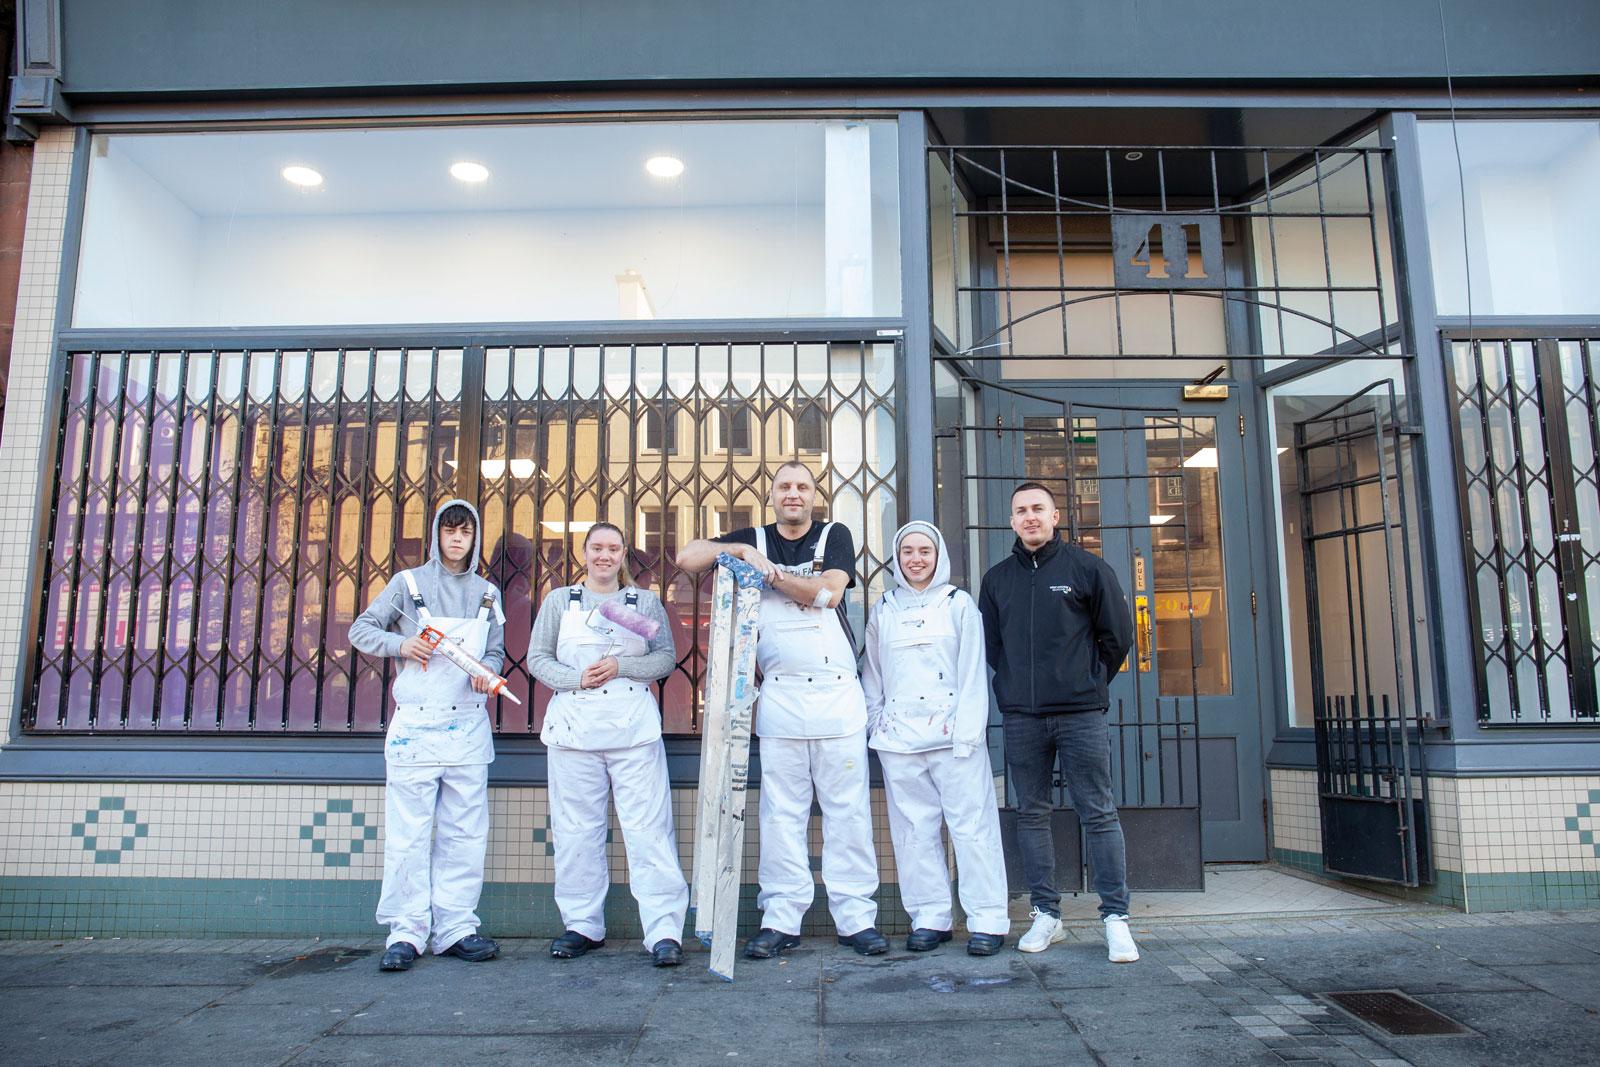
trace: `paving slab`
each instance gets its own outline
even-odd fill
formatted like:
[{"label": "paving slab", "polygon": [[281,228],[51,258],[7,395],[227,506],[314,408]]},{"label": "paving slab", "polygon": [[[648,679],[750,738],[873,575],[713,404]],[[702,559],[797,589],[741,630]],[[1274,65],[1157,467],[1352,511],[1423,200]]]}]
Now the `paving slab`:
[{"label": "paving slab", "polygon": [[1521,982],[1462,958],[1459,952],[1435,948],[1433,943],[1401,935],[1360,932],[1309,936],[1232,940],[1229,946],[1258,967],[1299,990],[1317,992],[1357,989],[1399,988],[1414,993],[1522,988]]},{"label": "paving slab", "polygon": [[882,957],[858,961],[836,961],[824,964],[822,974],[823,1019],[827,1024],[842,1023],[882,1024],[888,1027],[913,1027],[931,1019],[950,1020],[1033,1019],[1053,1014],[1048,994],[1037,982],[1018,953],[976,958],[963,954],[920,953],[896,959]]},{"label": "paving slab", "polygon": [[174,1064],[225,1064],[229,1067],[274,1067],[342,1024],[349,1017],[343,1010],[302,1006],[259,1005],[237,1006],[210,1004],[145,1038],[118,1049],[103,1061],[108,1067],[170,1067]]},{"label": "paving slab", "polygon": [[245,986],[259,979],[277,966],[261,958],[218,954],[206,951],[203,942],[192,942],[189,953],[157,953],[75,954],[40,960],[41,966],[14,974],[0,974],[0,986],[53,987],[126,987],[132,985],[191,986]]},{"label": "paving slab", "polygon": [[1578,964],[1600,965],[1600,944],[1586,944],[1582,941],[1563,937],[1561,928],[1520,927],[1459,928],[1412,932],[1413,939],[1457,954],[1476,963],[1491,966],[1511,965]]},{"label": "paving slab", "polygon": [[1416,998],[1430,1007],[1473,1028],[1481,1036],[1414,1038],[1388,1037],[1383,1042],[1416,1067],[1502,1067],[1508,1063],[1521,1067],[1572,1067],[1600,1060],[1600,1015],[1536,990],[1516,992],[1423,995]]},{"label": "paving slab", "polygon": [[[998,1021],[924,1022],[912,1032],[900,1027],[865,1025],[825,1026],[820,1060],[811,1060],[825,1065],[902,1063],[910,1061],[922,1067],[970,1067],[974,1065],[1001,1064],[1011,1067],[1088,1067],[1098,1061],[1070,1026],[1058,1017]],[[914,1052],[908,1053],[908,1042],[914,1042]]]},{"label": "paving slab", "polygon": [[181,986],[134,987],[126,989],[83,989],[68,995],[59,987],[8,989],[0,999],[0,1062],[11,1067],[62,1067],[99,1063],[131,1045],[165,1029],[229,990],[225,987]]},{"label": "paving slab", "polygon": [[445,1036],[360,1036],[336,1033],[320,1040],[288,1062],[284,1067],[345,1067],[352,1064],[447,1064],[451,1067],[474,1067],[481,1065],[559,1064],[563,1067],[610,1067],[627,1062],[636,1041],[636,1034],[611,1035],[576,1033],[555,1038],[534,1039],[526,1036],[488,1035],[469,1041]]}]

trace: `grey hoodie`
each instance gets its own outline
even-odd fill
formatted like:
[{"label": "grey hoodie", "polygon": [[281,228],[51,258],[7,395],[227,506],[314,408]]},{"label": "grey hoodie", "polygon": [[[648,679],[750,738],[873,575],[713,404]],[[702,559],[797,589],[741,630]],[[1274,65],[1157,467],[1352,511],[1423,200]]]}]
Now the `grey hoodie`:
[{"label": "grey hoodie", "polygon": [[[429,561],[411,571],[430,615],[469,618],[477,616],[486,590],[495,599],[483,662],[498,674],[504,662],[504,618],[499,590],[479,573],[482,556],[483,527],[477,508],[459,497],[442,503],[433,517]],[[348,640],[358,651],[374,656],[398,657],[405,638],[419,633],[419,627],[408,617],[416,614],[402,572],[396,574],[366,610],[351,623]],[[445,509],[458,504],[470,510],[475,524],[474,542],[467,558],[468,566],[460,574],[449,572],[441,562],[439,520]],[[404,672],[394,680],[393,695],[398,703],[407,703]]]},{"label": "grey hoodie", "polygon": [[[895,534],[890,567],[897,587],[884,593],[867,624],[862,680],[868,708],[870,746],[880,751],[908,753],[950,747],[962,758],[984,747],[989,711],[988,676],[985,664],[982,619],[973,598],[951,584],[947,545],[940,531],[931,523],[914,519]],[[952,634],[903,653],[887,647],[880,635],[889,616],[914,616],[926,610],[937,611],[948,610]],[[902,540],[913,532],[926,535],[935,543],[938,556],[932,579],[924,590],[913,590],[901,572],[897,557]],[[931,706],[944,709],[930,715],[919,709],[914,720],[907,709]]]}]

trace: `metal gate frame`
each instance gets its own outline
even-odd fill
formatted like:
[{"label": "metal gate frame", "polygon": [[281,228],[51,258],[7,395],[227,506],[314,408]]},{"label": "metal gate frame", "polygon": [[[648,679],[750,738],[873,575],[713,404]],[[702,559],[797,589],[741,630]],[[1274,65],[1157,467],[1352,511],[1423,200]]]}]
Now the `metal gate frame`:
[{"label": "metal gate frame", "polygon": [[[1293,425],[1300,494],[1319,802],[1324,866],[1330,873],[1415,887],[1433,881],[1426,799],[1427,774],[1420,679],[1415,668],[1419,661],[1415,619],[1415,595],[1408,551],[1411,521],[1403,452],[1419,431],[1397,420],[1398,396],[1393,379],[1382,379]],[[1351,693],[1330,694],[1325,660],[1318,545],[1333,542],[1341,549],[1348,647],[1351,651]],[[1393,700],[1373,685],[1373,668],[1383,635],[1372,636],[1365,584],[1369,550],[1363,543],[1373,535],[1380,536],[1394,684]],[[1331,496],[1338,501],[1338,525],[1319,530],[1314,498]],[[1333,476],[1313,482],[1313,453],[1332,452]],[[1375,486],[1381,506],[1376,518],[1362,514],[1360,490]],[[1376,473],[1360,471],[1361,459],[1370,459]]]}]

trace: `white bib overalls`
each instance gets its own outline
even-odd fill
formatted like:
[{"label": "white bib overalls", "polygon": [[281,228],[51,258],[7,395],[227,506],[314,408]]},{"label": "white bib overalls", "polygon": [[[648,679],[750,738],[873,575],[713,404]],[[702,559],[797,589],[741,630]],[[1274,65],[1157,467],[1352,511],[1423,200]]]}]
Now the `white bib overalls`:
[{"label": "white bib overalls", "polygon": [[869,745],[879,752],[902,901],[916,929],[951,930],[953,925],[950,879],[941,825],[946,826],[956,856],[960,898],[969,933],[1004,935],[1009,932],[1006,883],[994,775],[986,748],[957,759],[951,744],[960,681],[951,674],[958,637],[952,619],[954,590],[915,607],[902,604],[903,591],[888,593],[876,617],[876,641],[884,688],[884,706],[873,724]]},{"label": "white bib overalls", "polygon": [[[759,898],[763,926],[797,936],[816,892],[808,848],[808,823],[814,798],[822,811],[822,874],[836,931],[845,937],[876,925],[878,869],[872,842],[865,700],[859,681],[854,651],[835,610],[799,604],[781,591],[769,589],[762,594],[757,655],[762,677],[755,718],[761,763]],[[823,526],[809,566],[786,569],[808,577],[821,575],[830,523]],[[765,527],[755,530],[757,552],[768,554]]]},{"label": "white bib overalls", "polygon": [[[606,846],[609,800],[614,802],[626,850],[630,888],[638,905],[647,950],[665,938],[681,942],[688,902],[688,890],[678,856],[665,749],[662,742],[658,705],[648,685],[618,676],[600,688],[558,692],[549,703],[541,738],[548,748],[550,821],[554,839],[555,899],[565,927],[596,941],[605,939],[604,901],[611,880]],[[607,620],[590,627],[580,586],[571,587],[555,650],[559,662],[580,672],[606,656],[639,656],[649,650],[644,638]],[[631,608],[638,604],[638,592],[627,590],[624,603]]]},{"label": "white bib overalls", "polygon": [[[405,940],[420,951],[426,947],[431,927],[433,951],[440,952],[479,928],[476,910],[481,894],[488,833],[487,766],[495,757],[485,695],[472,692],[470,676],[442,657],[434,656],[426,668],[408,661],[402,668],[427,695],[423,701],[396,705],[385,742],[386,775],[383,885],[375,919],[391,928],[386,947]],[[484,655],[495,600],[486,594],[475,618],[435,616],[428,611],[410,570],[403,573],[418,621],[445,632],[476,658]]]}]

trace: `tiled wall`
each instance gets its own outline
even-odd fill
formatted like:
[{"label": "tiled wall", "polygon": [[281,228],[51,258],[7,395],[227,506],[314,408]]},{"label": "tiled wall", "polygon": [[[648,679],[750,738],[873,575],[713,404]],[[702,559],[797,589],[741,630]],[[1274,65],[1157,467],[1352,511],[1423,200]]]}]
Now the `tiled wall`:
[{"label": "tiled wall", "polygon": [[[1427,794],[1436,883],[1412,894],[1476,911],[1546,908],[1600,907],[1600,776],[1521,778],[1430,778]],[[1321,873],[1321,837],[1315,774],[1309,771],[1273,769],[1271,774],[1273,850],[1278,861]]]},{"label": "tiled wall", "polygon": [[[384,807],[382,786],[303,786],[106,783],[0,783],[0,936],[80,936],[94,934],[199,934],[219,936],[376,933],[372,917],[381,878]],[[491,827],[482,915],[487,931],[532,936],[561,932],[551,893],[553,858],[546,789],[539,787],[490,789]],[[907,927],[899,905],[883,794],[873,791],[873,823],[880,870],[880,926],[890,931]],[[608,849],[614,883],[608,918],[618,936],[638,936],[637,914],[627,893],[624,841],[613,817]],[[686,876],[691,872],[696,791],[678,788],[672,792],[680,857]],[[754,882],[759,844],[758,791],[751,790],[745,852],[746,881]],[[824,900],[808,916],[808,931],[831,931]],[[812,817],[812,870],[820,872],[820,819]],[[754,929],[754,885],[747,885],[741,924]]]}]

